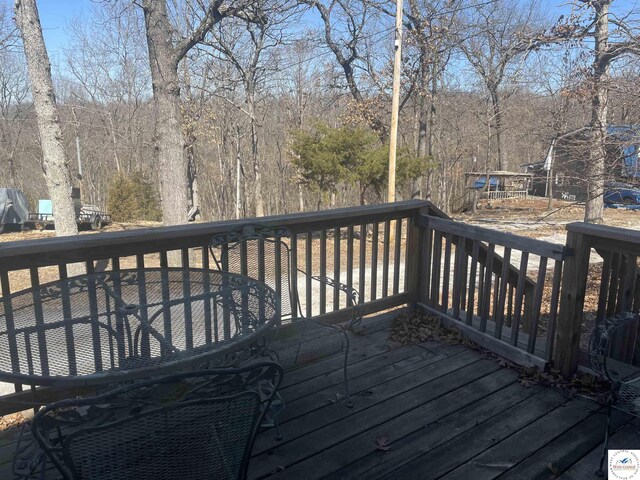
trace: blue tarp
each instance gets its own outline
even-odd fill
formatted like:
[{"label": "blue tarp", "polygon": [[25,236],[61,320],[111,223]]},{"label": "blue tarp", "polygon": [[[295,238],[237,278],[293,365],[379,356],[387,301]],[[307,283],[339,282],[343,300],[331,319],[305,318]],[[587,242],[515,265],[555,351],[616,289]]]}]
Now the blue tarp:
[{"label": "blue tarp", "polygon": [[[473,188],[480,189],[484,188],[485,186],[486,181],[486,177],[479,177],[474,183]],[[489,180],[489,185],[491,190],[496,190],[498,185],[498,180],[497,178],[492,176]]]}]

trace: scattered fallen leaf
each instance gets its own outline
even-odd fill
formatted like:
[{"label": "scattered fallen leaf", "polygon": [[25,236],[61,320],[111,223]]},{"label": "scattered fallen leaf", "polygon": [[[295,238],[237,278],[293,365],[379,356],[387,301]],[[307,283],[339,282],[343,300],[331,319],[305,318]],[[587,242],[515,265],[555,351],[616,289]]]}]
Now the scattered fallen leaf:
[{"label": "scattered fallen leaf", "polygon": [[383,452],[388,452],[390,449],[390,441],[387,434],[383,434],[378,436],[375,440],[375,444],[377,449]]}]

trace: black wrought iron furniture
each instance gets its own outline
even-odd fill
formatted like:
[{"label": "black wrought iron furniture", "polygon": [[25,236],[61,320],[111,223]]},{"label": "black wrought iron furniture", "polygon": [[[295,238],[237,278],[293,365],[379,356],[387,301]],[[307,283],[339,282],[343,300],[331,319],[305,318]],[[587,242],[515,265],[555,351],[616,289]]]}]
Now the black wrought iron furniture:
[{"label": "black wrought iron furniture", "polygon": [[280,314],[274,290],[262,282],[237,274],[204,269],[150,268],[137,270],[122,270],[89,274],[61,280],[3,297],[0,301],[0,381],[37,385],[63,386],[72,385],[108,385],[203,365],[232,354],[271,332]]},{"label": "black wrought iron furniture", "polygon": [[638,332],[640,316],[636,313],[624,312],[607,319],[595,327],[591,335],[589,350],[590,367],[596,372],[604,376],[610,381],[611,387],[608,402],[607,422],[604,445],[597,475],[604,476],[603,467],[611,431],[610,419],[613,407],[626,413],[640,417],[640,371],[632,365],[637,366],[640,361],[640,355]]},{"label": "black wrought iron furniture", "polygon": [[44,407],[35,416],[32,423],[33,436],[66,480],[109,480],[246,479],[249,457],[258,427],[273,398],[282,378],[282,368],[274,362],[264,362],[240,369],[202,370],[171,375],[133,383],[94,397],[61,401]]},{"label": "black wrought iron furniture", "polygon": [[[356,290],[333,279],[319,276],[311,276],[296,267],[292,260],[292,253],[286,241],[291,235],[288,229],[258,225],[250,225],[228,233],[214,236],[210,241],[210,250],[216,264],[221,271],[237,272],[260,280],[273,288],[280,300],[281,308],[281,320],[277,333],[267,349],[276,355],[278,360],[286,371],[334,354],[344,353],[344,387],[347,404],[351,406],[348,378],[348,366],[349,338],[346,331],[356,326],[362,318],[358,294]],[[295,275],[310,278],[331,287],[345,298],[344,304],[351,312],[350,322],[345,327],[326,324],[304,316],[297,289],[292,288],[291,278]]]}]

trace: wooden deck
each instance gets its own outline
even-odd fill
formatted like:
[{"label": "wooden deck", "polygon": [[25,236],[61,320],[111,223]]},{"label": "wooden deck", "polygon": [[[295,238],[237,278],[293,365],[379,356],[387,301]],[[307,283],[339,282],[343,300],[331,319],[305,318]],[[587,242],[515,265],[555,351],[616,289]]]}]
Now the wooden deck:
[{"label": "wooden deck", "polygon": [[[496,360],[459,345],[445,345],[432,342],[403,347],[389,343],[390,315],[383,315],[365,322],[364,334],[353,337],[350,359],[350,373],[354,407],[350,409],[337,397],[341,391],[341,358],[332,358],[287,374],[281,394],[288,405],[281,416],[283,440],[276,441],[272,429],[261,433],[255,443],[249,478],[256,479],[272,473],[269,479],[449,479],[522,479],[545,478],[580,479],[597,478],[594,473],[600,452],[606,418],[605,410],[588,400],[566,398],[553,389],[539,386],[525,387],[518,382],[517,373],[500,367]],[[614,424],[617,431],[611,441],[612,448],[640,449],[640,437],[623,416],[614,416]],[[0,479],[11,479],[11,460],[16,438],[15,429],[0,433]],[[388,452],[382,449],[388,439]]]}]

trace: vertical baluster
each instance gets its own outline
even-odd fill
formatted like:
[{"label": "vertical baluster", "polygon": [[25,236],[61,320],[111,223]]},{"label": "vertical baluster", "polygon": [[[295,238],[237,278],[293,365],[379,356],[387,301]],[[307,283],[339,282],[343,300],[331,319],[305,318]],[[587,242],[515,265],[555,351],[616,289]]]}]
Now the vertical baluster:
[{"label": "vertical baluster", "polygon": [[346,283],[349,289],[353,289],[353,279],[354,257],[354,226],[351,225],[348,227],[347,234],[347,279]]},{"label": "vertical baluster", "polygon": [[[103,368],[102,359],[102,348],[100,340],[100,332],[96,322],[92,322],[92,336],[95,370],[100,372]],[[87,293],[89,297],[89,309],[91,318],[98,319],[99,312],[96,286],[95,279],[92,278],[88,283],[88,288]],[[86,270],[87,274],[92,275],[95,273],[93,261],[86,261]],[[110,342],[109,346],[110,358],[114,359],[114,353],[113,342]]]},{"label": "vertical baluster", "polygon": [[464,280],[462,269],[462,264],[464,256],[464,237],[457,236],[454,242],[455,247],[454,268],[453,295],[453,318],[459,318],[460,308],[460,300],[462,287],[461,286]]},{"label": "vertical baluster", "polygon": [[431,290],[431,296],[432,306],[437,308],[439,306],[440,292],[440,277],[442,265],[441,266],[442,246],[442,233],[438,231],[434,231],[433,252],[433,264]]},{"label": "vertical baluster", "polygon": [[504,311],[507,292],[508,280],[511,252],[511,248],[505,246],[503,257],[503,262],[500,277],[500,284],[498,296],[498,301],[496,311],[494,316],[496,320],[495,333],[496,338],[500,339],[502,335],[502,331],[505,317]]},{"label": "vertical baluster", "polygon": [[473,240],[472,253],[471,267],[469,279],[468,299],[466,315],[466,321],[467,325],[472,325],[475,306],[476,279],[478,267],[479,248],[480,242],[476,240]]},{"label": "vertical baluster", "polygon": [[537,338],[538,326],[540,318],[540,312],[544,288],[544,284],[546,279],[547,261],[547,257],[541,256],[539,264],[538,275],[534,293],[533,307],[533,311],[531,316],[532,320],[528,334],[529,336],[527,346],[527,351],[530,353],[534,353]]},{"label": "vertical baluster", "polygon": [[322,229],[320,233],[320,276],[322,280],[320,283],[319,302],[319,310],[320,314],[326,313],[326,283],[323,281],[327,278],[326,271],[326,262],[327,258],[326,239],[327,241],[326,229]]},{"label": "vertical baluster", "polygon": [[467,290],[468,280],[468,270],[469,256],[467,253],[467,239],[461,236],[459,247],[461,250],[462,258],[461,262],[460,287],[460,309],[465,311],[466,307]]},{"label": "vertical baluster", "polygon": [[[273,247],[275,249],[274,254],[274,274],[276,297],[280,304],[282,306],[283,286],[283,276],[282,268],[283,258],[282,260],[283,247],[285,251],[286,256],[286,245],[281,237],[276,237]],[[265,256],[263,253],[259,260],[259,270],[264,271],[266,269],[265,262]],[[260,311],[261,318],[264,318],[264,309],[265,307],[264,302],[261,302]],[[288,283],[285,283],[284,290],[288,289]],[[248,297],[244,296],[247,298],[246,307],[248,310]],[[262,239],[258,244],[263,244]],[[284,275],[288,275],[286,271]],[[264,278],[264,272],[263,274],[263,280]]]},{"label": "vertical baluster", "polygon": [[209,269],[210,267],[210,261],[208,243],[201,246],[201,264],[203,269]]},{"label": "vertical baluster", "polygon": [[[73,327],[70,322],[65,322],[65,337],[67,358],[68,372],[71,375],[77,375],[77,363]],[[62,264],[58,266],[59,277],[61,281],[62,294],[61,298],[63,314],[63,318],[66,320],[72,320],[70,290],[67,280],[67,272],[66,265]]]},{"label": "vertical baluster", "polygon": [[[145,264],[145,259],[143,254],[138,254],[136,257],[136,267],[139,271],[138,293],[141,307],[139,314],[143,322],[148,322],[148,305]],[[133,345],[134,350],[134,354],[140,353],[143,356],[150,357],[150,340],[148,331],[141,328],[139,335],[140,335],[140,352],[137,351],[139,345]],[[208,252],[205,247],[202,252]],[[205,261],[203,257],[203,267],[204,269]],[[208,255],[206,259],[208,267]]]},{"label": "vertical baluster", "polygon": [[384,221],[384,234],[383,257],[383,267],[382,290],[382,297],[384,298],[388,296],[389,276],[390,249],[390,221]]},{"label": "vertical baluster", "polygon": [[[257,253],[257,258],[253,259],[257,262],[257,272],[251,271],[249,274],[251,277],[257,273],[257,279],[262,282],[266,282],[266,267],[265,263],[266,259],[265,250],[265,241],[262,239],[260,239],[255,242],[256,244],[257,252],[252,252],[253,254]],[[282,239],[276,237],[275,242],[275,249],[274,254],[280,257],[281,243]],[[276,281],[276,288],[281,283],[276,280]],[[277,259],[274,263],[278,264]],[[268,272],[271,274],[276,272]]]},{"label": "vertical baluster", "polygon": [[602,271],[599,291],[597,312],[596,317],[596,322],[599,323],[603,321],[606,316],[607,294],[609,286],[612,262],[612,251],[603,252],[603,258]]},{"label": "vertical baluster", "polygon": [[341,260],[340,261],[341,253],[340,249],[341,247],[341,231],[339,227],[334,229],[333,236],[334,234],[334,266],[333,277],[334,281],[333,298],[333,310],[335,311],[340,309],[340,290],[338,287],[339,282],[341,282],[341,270],[340,266]]},{"label": "vertical baluster", "polygon": [[50,375],[49,366],[48,352],[44,328],[45,324],[41,296],[39,286],[40,284],[38,272],[37,268],[33,267],[30,270],[31,284],[33,288],[33,303],[34,307],[35,323],[38,329],[37,336],[41,370],[43,375]]},{"label": "vertical baluster", "polygon": [[448,232],[445,236],[445,242],[444,263],[442,276],[443,276],[442,294],[441,309],[442,312],[446,313],[448,309],[449,301],[449,286],[450,282],[451,262],[452,239],[452,235]]},{"label": "vertical baluster", "polygon": [[210,273],[206,271],[210,269],[208,243],[204,243],[201,248],[201,264],[204,271],[202,275],[203,305],[204,342],[210,345],[213,341],[212,330],[212,301],[210,281]]},{"label": "vertical baluster", "polygon": [[478,285],[477,292],[478,298],[477,305],[477,309],[476,313],[479,319],[481,317],[484,310],[484,294],[483,296],[484,288],[485,274],[486,264],[480,263],[479,261],[479,266]]},{"label": "vertical baluster", "polygon": [[[291,291],[290,292],[290,303],[292,318],[294,319],[298,317],[299,308],[298,277],[298,269],[297,265],[298,259],[298,238],[297,234],[292,234],[291,239],[290,261],[291,263],[289,272],[287,272],[290,276]],[[289,312],[280,312],[284,314]]]},{"label": "vertical baluster", "polygon": [[312,316],[312,291],[311,276],[313,275],[312,268],[312,232],[308,232],[306,236],[305,268],[306,272],[306,278],[305,276],[306,286],[305,302],[306,308],[306,317],[309,318]]},{"label": "vertical baluster", "polygon": [[379,226],[378,222],[374,222],[372,226],[372,236],[371,259],[371,266],[370,299],[371,301],[376,300],[377,296],[377,291],[378,285],[377,278],[378,256],[378,246]]},{"label": "vertical baluster", "polygon": [[183,316],[184,326],[185,346],[188,350],[193,348],[193,319],[191,299],[191,281],[189,269],[190,262],[189,255],[189,248],[185,248],[181,250],[182,256],[182,264],[183,270],[182,270],[183,306]]},{"label": "vertical baluster", "polygon": [[433,298],[430,294],[431,290],[431,273],[434,268],[432,264],[433,236],[433,230],[427,225],[424,236],[424,249],[422,252],[425,262],[423,268],[424,281],[421,285],[421,292],[419,292],[419,297],[425,304],[432,305],[433,303]]},{"label": "vertical baluster", "polygon": [[248,266],[248,241],[242,241],[239,246],[240,258],[240,274],[247,276],[249,275]]},{"label": "vertical baluster", "polygon": [[513,318],[513,303],[515,291],[515,288],[510,283],[509,285],[508,303],[507,308],[507,317],[509,324],[510,325],[511,325]]},{"label": "vertical baluster", "polygon": [[483,307],[480,319],[480,332],[486,332],[487,321],[489,314],[489,310],[491,302],[491,291],[492,283],[493,267],[495,244],[491,243],[488,246],[486,260],[485,270],[484,289],[482,295],[483,299],[482,303]]},{"label": "vertical baluster", "polygon": [[[0,270],[0,287],[2,291],[2,298],[4,309],[5,325],[7,332],[7,338],[12,368],[13,373],[21,373],[20,360],[18,353],[17,342],[15,331],[15,326],[11,296],[10,279],[9,281],[8,271],[4,270]],[[22,391],[22,385],[17,383],[14,386],[15,391],[18,392]]]},{"label": "vertical baluster", "polygon": [[519,271],[514,304],[514,313],[511,328],[511,344],[517,347],[518,343],[519,328],[522,316],[522,307],[524,294],[525,284],[527,278],[528,259],[529,253],[523,250],[521,257],[520,267]]},{"label": "vertical baluster", "polygon": [[562,268],[563,264],[562,260],[555,260],[554,273],[552,283],[552,288],[548,323],[546,343],[546,353],[545,357],[547,360],[551,360],[553,355],[553,350],[556,332],[556,324],[560,291],[562,272]]},{"label": "vertical baluster", "polygon": [[610,275],[610,279],[607,300],[606,317],[611,317],[616,313],[617,295],[618,285],[620,273],[620,269],[622,258],[621,254],[619,252],[615,252],[612,257],[612,265]]},{"label": "vertical baluster", "polygon": [[[116,334],[118,359],[122,359],[126,357],[125,344],[125,321],[128,322],[128,318],[124,317],[121,311],[121,305],[106,292],[105,291],[106,300],[109,305],[113,303],[115,311],[116,325]],[[114,292],[119,298],[123,298],[122,293],[121,285],[119,277],[113,277],[114,281],[113,288]],[[115,257],[111,259],[114,271],[120,271],[120,257]],[[111,363],[115,365],[115,358],[112,344],[110,342],[110,355]],[[127,332],[130,332],[130,328],[127,328]]]},{"label": "vertical baluster", "polygon": [[[168,267],[167,251],[160,252],[161,282],[161,292],[163,307],[162,306],[163,318],[163,327],[164,331],[160,332],[169,344],[173,343],[172,335],[171,314],[169,303],[171,298],[170,291],[170,286],[167,269]],[[225,317],[225,323],[223,327],[225,330],[225,339],[230,338],[229,321]],[[163,355],[169,352],[163,351]],[[224,312],[228,312],[227,308]]]},{"label": "vertical baluster", "polygon": [[366,249],[367,227],[364,223],[360,226],[359,259],[359,294],[360,298],[364,303],[365,299],[365,282],[366,260]]},{"label": "vertical baluster", "polygon": [[395,235],[394,242],[395,240],[394,263],[393,293],[395,295],[399,293],[399,285],[401,258],[402,229],[403,219],[400,218],[395,221]]}]

